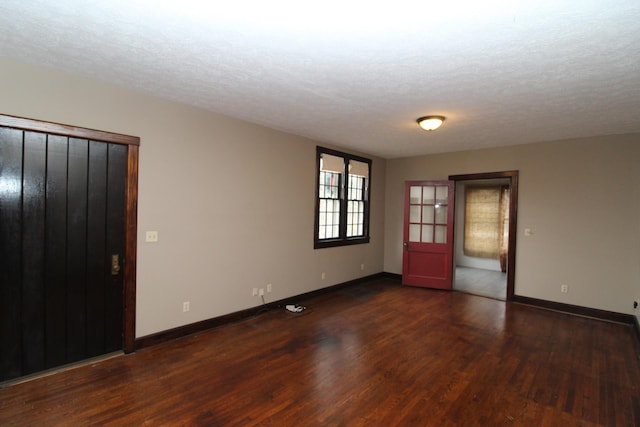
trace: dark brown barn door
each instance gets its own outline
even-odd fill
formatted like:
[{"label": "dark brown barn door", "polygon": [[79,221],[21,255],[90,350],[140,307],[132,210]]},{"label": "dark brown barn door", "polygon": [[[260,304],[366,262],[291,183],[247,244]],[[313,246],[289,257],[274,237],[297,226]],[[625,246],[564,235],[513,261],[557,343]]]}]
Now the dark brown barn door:
[{"label": "dark brown barn door", "polygon": [[0,382],[73,362],[124,349],[124,269],[126,238],[128,145],[0,126]]}]

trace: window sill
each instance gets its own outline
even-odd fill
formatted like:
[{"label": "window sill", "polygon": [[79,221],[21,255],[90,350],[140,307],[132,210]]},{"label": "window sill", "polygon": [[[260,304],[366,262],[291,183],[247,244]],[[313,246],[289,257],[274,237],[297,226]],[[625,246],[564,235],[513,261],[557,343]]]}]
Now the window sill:
[{"label": "window sill", "polygon": [[360,237],[356,238],[343,239],[325,240],[318,240],[314,241],[314,249],[318,249],[332,247],[347,246],[351,245],[364,244],[369,243],[370,239],[369,237]]}]

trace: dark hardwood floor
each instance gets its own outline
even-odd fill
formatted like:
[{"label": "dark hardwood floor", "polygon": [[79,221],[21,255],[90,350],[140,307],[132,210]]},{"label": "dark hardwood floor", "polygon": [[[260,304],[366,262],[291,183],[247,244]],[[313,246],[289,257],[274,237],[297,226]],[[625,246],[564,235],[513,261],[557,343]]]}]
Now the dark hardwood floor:
[{"label": "dark hardwood floor", "polygon": [[117,425],[302,426],[640,426],[640,364],[634,330],[631,326],[579,317],[461,293],[404,287],[389,279],[379,279],[298,302],[309,308],[299,315],[276,310],[192,336],[0,389],[0,425]]}]

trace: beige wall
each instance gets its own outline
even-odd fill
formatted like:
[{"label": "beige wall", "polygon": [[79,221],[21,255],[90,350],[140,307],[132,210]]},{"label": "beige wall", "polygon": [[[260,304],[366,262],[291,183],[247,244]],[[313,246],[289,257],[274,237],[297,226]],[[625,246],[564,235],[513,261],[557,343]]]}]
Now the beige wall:
[{"label": "beige wall", "polygon": [[[520,169],[516,294],[625,313],[633,313],[632,301],[640,296],[640,135],[613,136],[390,160],[373,159],[371,244],[316,250],[312,246],[313,223],[315,142],[248,123],[90,80],[0,59],[0,113],[44,120],[139,136],[142,144],[140,149],[137,337],[259,305],[250,288],[273,284],[274,292],[266,295],[269,302],[383,271],[401,274],[403,181],[410,179],[446,179],[448,175]],[[155,244],[144,243],[145,230],[158,230],[160,241]],[[182,314],[182,301],[191,301],[191,312]],[[568,295],[559,292],[561,282],[570,286]],[[533,229],[532,237],[523,237],[524,227]]]},{"label": "beige wall", "polygon": [[[388,272],[401,273],[402,241],[403,184],[405,180],[446,179],[449,175],[512,170],[520,170],[515,293],[524,296],[617,312],[633,314],[633,300],[640,297],[640,134],[569,140],[493,149],[451,153],[387,161],[385,243],[384,269]],[[569,284],[569,294],[560,293],[560,284]],[[524,228],[531,228],[533,236],[524,237]]]},{"label": "beige wall", "polygon": [[[141,138],[139,180],[137,300],[137,337],[260,305],[259,297],[251,297],[251,289],[273,283],[273,293],[265,295],[267,303],[382,271],[383,263],[385,161],[373,158],[372,175],[371,244],[313,250],[313,225],[316,142],[86,79],[0,59],[0,113],[137,136]],[[159,231],[159,243],[144,243],[146,230]],[[190,301],[190,312],[182,313],[183,301]],[[321,280],[321,272],[326,272],[326,280]]]}]

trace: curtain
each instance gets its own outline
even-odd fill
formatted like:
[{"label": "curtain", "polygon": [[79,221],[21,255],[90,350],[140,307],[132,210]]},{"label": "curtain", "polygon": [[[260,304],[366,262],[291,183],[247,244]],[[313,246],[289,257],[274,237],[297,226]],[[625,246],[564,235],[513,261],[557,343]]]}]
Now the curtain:
[{"label": "curtain", "polygon": [[509,186],[496,186],[484,187],[467,187],[465,191],[465,214],[463,252],[466,256],[494,259],[499,259],[502,272],[506,271],[508,250],[509,212]]}]

